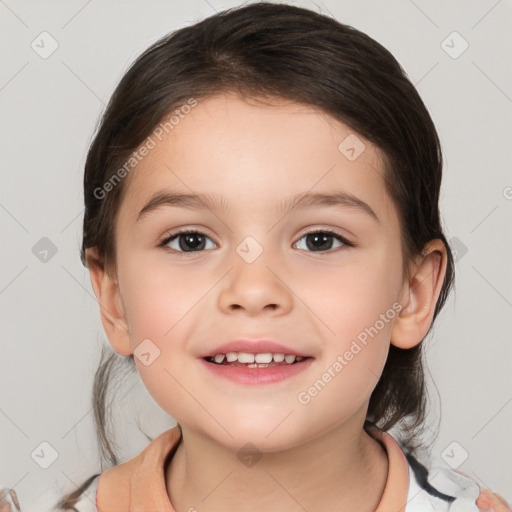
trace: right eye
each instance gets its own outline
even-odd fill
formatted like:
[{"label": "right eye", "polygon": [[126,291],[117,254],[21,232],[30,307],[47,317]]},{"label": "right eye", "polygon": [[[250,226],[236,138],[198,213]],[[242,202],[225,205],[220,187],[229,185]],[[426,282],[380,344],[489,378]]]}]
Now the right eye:
[{"label": "right eye", "polygon": [[184,230],[167,236],[158,246],[165,249],[169,249],[183,257],[187,253],[199,252],[204,250],[208,240],[215,244],[209,237],[197,230]]}]

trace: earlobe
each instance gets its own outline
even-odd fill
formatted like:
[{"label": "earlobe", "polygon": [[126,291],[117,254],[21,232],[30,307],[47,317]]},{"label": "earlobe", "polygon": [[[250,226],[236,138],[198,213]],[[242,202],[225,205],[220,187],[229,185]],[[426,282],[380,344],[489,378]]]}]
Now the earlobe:
[{"label": "earlobe", "polygon": [[95,247],[86,249],[86,259],[90,274],[91,282],[93,288],[100,307],[101,320],[107,337],[114,350],[121,355],[127,356],[133,353],[131,345],[125,313],[119,289],[118,283],[109,276]]},{"label": "earlobe", "polygon": [[441,291],[446,271],[447,258],[445,246],[441,240],[436,239],[431,241],[426,247],[415,266],[409,282],[404,290],[403,307],[395,321],[391,335],[391,344],[404,349],[412,348],[421,342],[426,335],[432,322],[437,301]]}]

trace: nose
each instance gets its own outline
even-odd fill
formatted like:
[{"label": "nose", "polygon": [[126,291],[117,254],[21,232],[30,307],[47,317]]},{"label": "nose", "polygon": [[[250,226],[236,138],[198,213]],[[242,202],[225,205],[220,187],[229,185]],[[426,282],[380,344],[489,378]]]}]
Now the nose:
[{"label": "nose", "polygon": [[233,261],[234,266],[222,282],[223,286],[218,298],[219,309],[228,314],[232,314],[240,311],[249,316],[256,316],[267,311],[272,312],[276,315],[282,315],[288,313],[292,307],[293,299],[293,294],[286,282],[287,280],[274,260],[262,255],[255,261],[249,263],[235,253]]}]

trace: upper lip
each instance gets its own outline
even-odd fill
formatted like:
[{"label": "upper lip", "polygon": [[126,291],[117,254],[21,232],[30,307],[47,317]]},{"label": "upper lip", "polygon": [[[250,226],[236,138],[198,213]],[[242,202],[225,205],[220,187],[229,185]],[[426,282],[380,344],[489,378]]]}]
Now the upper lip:
[{"label": "upper lip", "polygon": [[307,354],[274,341],[266,339],[253,340],[245,339],[237,339],[219,346],[214,349],[209,350],[197,356],[202,358],[209,357],[213,357],[217,354],[225,354],[229,352],[256,354],[261,353],[281,353],[287,355],[293,355],[303,357],[312,357]]}]

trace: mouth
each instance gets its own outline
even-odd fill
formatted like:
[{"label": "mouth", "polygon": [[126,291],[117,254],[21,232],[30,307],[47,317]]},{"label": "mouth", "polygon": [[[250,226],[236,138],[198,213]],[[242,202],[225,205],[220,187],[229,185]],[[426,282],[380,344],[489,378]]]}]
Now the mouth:
[{"label": "mouth", "polygon": [[274,384],[293,378],[306,371],[315,359],[297,345],[293,348],[269,339],[249,339],[239,338],[202,353],[197,356],[205,369],[215,376],[246,386]]},{"label": "mouth", "polygon": [[267,368],[281,366],[290,366],[300,364],[312,358],[307,356],[300,356],[292,354],[276,353],[269,352],[265,353],[228,352],[226,353],[219,353],[214,356],[207,356],[202,358],[207,362],[214,365],[221,366],[241,367],[250,368]]}]

